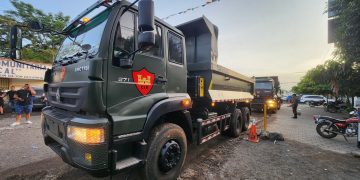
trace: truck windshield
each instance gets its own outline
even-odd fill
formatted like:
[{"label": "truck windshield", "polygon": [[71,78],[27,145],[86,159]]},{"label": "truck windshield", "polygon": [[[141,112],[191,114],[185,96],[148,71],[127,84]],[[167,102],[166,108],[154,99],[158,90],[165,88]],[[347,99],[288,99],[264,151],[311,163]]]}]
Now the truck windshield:
[{"label": "truck windshield", "polygon": [[256,82],[255,87],[255,89],[264,89],[271,90],[273,87],[271,82]]},{"label": "truck windshield", "polygon": [[[60,61],[64,59],[69,57],[73,57],[77,54],[86,52],[90,55],[95,55],[98,51],[102,35],[107,21],[110,10],[107,10],[94,17],[91,21],[86,24],[78,26],[72,30],[68,37],[64,40],[62,46],[61,46],[55,59],[55,62]],[[90,45],[88,50],[86,51],[81,48],[82,45]]]}]

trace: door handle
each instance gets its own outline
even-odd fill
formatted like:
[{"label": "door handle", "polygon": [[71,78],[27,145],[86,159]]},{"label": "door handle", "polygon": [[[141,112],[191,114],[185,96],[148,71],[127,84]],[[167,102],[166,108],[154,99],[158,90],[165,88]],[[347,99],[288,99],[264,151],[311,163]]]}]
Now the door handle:
[{"label": "door handle", "polygon": [[167,83],[167,79],[166,78],[162,76],[158,76],[155,80],[155,83],[160,84],[166,84]]}]

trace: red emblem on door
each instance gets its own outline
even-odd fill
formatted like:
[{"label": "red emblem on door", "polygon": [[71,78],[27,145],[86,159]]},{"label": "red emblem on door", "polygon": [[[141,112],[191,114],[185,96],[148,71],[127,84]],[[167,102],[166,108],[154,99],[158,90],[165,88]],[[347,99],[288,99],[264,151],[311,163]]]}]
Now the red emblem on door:
[{"label": "red emblem on door", "polygon": [[147,95],[151,90],[153,86],[154,82],[154,74],[149,72],[144,68],[139,71],[133,71],[132,74],[134,82],[135,83],[138,90],[143,96]]}]

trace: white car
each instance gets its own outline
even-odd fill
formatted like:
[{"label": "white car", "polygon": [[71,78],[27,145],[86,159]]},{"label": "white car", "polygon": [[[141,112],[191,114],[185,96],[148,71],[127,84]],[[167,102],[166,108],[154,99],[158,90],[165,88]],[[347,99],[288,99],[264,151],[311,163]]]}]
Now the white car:
[{"label": "white car", "polygon": [[324,96],[320,95],[304,95],[300,98],[300,102],[302,103],[306,103],[311,101],[316,102],[321,102],[319,101],[325,102],[326,100],[326,99]]}]

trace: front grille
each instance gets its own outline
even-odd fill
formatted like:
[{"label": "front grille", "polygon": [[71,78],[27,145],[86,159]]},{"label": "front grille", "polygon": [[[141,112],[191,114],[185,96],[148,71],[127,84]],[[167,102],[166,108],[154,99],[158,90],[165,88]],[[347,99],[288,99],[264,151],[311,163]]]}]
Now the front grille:
[{"label": "front grille", "polygon": [[75,105],[76,103],[76,99],[74,98],[61,98],[61,102],[66,103],[64,104],[68,104]]},{"label": "front grille", "polygon": [[252,101],[252,103],[264,103],[264,99],[260,98],[254,98]]},{"label": "front grille", "polygon": [[80,107],[86,96],[88,84],[86,83],[64,83],[60,84],[50,84],[50,86],[48,94],[48,98],[50,105],[56,107],[67,110],[72,111],[80,111]]},{"label": "front grille", "polygon": [[79,88],[68,87],[64,87],[63,89],[62,87],[62,92],[67,93],[77,93],[79,89]]}]

